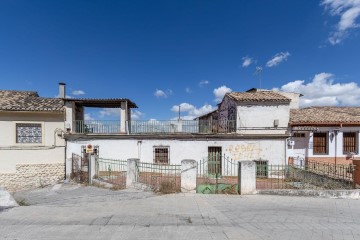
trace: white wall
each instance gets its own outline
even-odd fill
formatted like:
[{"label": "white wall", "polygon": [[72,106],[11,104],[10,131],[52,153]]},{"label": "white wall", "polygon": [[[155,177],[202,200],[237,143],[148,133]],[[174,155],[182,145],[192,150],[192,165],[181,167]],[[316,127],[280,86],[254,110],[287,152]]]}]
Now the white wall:
[{"label": "white wall", "polygon": [[[287,128],[289,120],[290,109],[288,104],[263,104],[253,104],[239,105],[237,108],[237,116],[238,114],[237,127],[244,128],[237,133],[267,134],[285,134],[286,129],[282,129],[274,130],[275,129],[267,130],[263,128],[274,128],[274,120],[279,120],[278,128]],[[250,128],[262,128],[264,129],[255,130]],[[250,129],[245,129],[249,127]]]},{"label": "white wall", "polygon": [[[55,129],[59,128],[64,130],[64,114],[60,113],[26,112],[0,112],[0,173],[12,173],[16,171],[16,164],[32,164],[55,163],[64,163],[65,155],[65,141],[55,134]],[[42,124],[42,143],[36,144],[24,144],[16,143],[16,123],[38,123]]]},{"label": "white wall", "polygon": [[207,157],[208,147],[211,146],[217,146],[222,147],[222,153],[237,161],[246,160],[259,160],[257,159],[269,160],[269,164],[285,164],[285,140],[280,140],[276,139],[272,140],[215,140],[211,140],[207,141],[203,140],[171,140],[167,139],[161,140],[141,140],[141,144],[138,140],[132,139],[116,139],[112,140],[99,140],[77,141],[68,141],[67,146],[67,158],[71,159],[72,153],[81,154],[81,146],[89,143],[95,146],[98,145],[99,149],[100,157],[105,158],[119,159],[140,158],[142,162],[153,162],[153,146],[170,146],[170,164],[180,164],[182,159],[191,159],[199,161]]}]

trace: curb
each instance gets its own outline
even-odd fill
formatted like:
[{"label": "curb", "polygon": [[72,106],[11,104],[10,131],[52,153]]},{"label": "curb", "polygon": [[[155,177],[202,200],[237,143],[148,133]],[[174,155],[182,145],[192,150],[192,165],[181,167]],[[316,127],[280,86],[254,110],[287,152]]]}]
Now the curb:
[{"label": "curb", "polygon": [[259,190],[258,189],[257,194],[267,195],[271,195],[292,196],[298,196],[311,197],[328,198],[349,199],[360,199],[360,190],[294,190],[288,189],[286,190]]}]

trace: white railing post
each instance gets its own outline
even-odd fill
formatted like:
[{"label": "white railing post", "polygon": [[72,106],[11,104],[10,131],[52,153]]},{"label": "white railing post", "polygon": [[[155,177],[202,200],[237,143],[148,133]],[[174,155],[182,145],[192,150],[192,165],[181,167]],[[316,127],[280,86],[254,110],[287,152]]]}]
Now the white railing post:
[{"label": "white railing post", "polygon": [[129,187],[135,186],[134,185],[138,178],[138,170],[136,164],[141,160],[137,158],[130,158],[132,159],[127,159],[127,172],[126,181],[126,185],[127,189]]},{"label": "white railing post", "polygon": [[178,123],[177,130],[178,132],[182,132],[182,119],[178,119]]},{"label": "white railing post", "polygon": [[187,159],[181,161],[181,192],[188,193],[196,193],[196,186],[197,168],[197,163],[195,160],[191,160]]}]

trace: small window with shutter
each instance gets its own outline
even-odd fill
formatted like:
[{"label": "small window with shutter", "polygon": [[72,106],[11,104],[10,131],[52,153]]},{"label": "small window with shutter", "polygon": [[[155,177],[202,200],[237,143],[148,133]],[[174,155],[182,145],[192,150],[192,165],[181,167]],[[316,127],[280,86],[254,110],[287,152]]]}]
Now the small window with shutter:
[{"label": "small window with shutter", "polygon": [[344,132],[343,135],[343,152],[344,154],[351,153],[356,153],[357,151],[357,134],[354,132]]},{"label": "small window with shutter", "polygon": [[313,154],[327,154],[328,152],[328,134],[324,132],[317,132],[313,134]]}]

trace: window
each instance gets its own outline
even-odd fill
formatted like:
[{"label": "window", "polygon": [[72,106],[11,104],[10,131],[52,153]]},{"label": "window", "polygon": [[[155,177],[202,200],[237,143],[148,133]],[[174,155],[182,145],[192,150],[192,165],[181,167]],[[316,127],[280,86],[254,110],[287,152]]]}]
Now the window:
[{"label": "window", "polygon": [[169,164],[169,147],[154,147],[154,160],[155,164]]},{"label": "window", "polygon": [[37,123],[36,124],[24,123],[16,123],[16,143],[42,143],[42,125]]},{"label": "window", "polygon": [[295,132],[294,134],[293,132],[293,137],[298,138],[304,138],[305,137],[305,133],[303,133]]},{"label": "window", "polygon": [[256,166],[256,177],[259,178],[267,178],[268,176],[268,161],[260,160],[255,160]]},{"label": "window", "polygon": [[314,133],[313,136],[313,154],[327,154],[328,146],[328,142],[327,133]]},{"label": "window", "polygon": [[343,135],[343,153],[349,153],[351,152],[356,153],[357,151],[357,136],[355,132],[344,132]]}]

